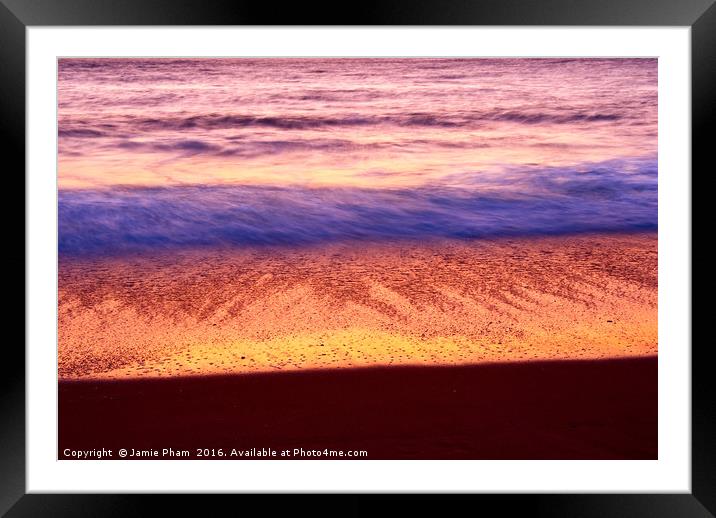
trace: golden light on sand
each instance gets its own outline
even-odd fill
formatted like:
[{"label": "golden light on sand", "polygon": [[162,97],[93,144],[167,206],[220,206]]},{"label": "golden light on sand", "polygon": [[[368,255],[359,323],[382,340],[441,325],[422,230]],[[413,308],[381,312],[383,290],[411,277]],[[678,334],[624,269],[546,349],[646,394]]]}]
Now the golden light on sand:
[{"label": "golden light on sand", "polygon": [[441,241],[428,243],[361,246],[330,245],[295,249],[256,249],[240,251],[189,252],[97,260],[62,262],[60,270],[59,340],[59,371],[61,378],[118,378],[253,372],[386,365],[455,364],[556,359],[590,359],[654,355],[657,351],[657,284],[656,235],[649,234],[499,240],[484,242]]}]

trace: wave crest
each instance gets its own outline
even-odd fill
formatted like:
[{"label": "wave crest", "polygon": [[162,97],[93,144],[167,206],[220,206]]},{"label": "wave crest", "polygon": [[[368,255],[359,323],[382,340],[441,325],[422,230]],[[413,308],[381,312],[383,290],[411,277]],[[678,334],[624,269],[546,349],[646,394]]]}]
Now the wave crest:
[{"label": "wave crest", "polygon": [[116,188],[104,190],[60,191],[59,196],[59,251],[64,254],[90,254],[117,253],[179,247],[268,245],[300,245],[342,240],[384,240],[440,238],[473,238],[508,235],[554,234],[596,231],[625,231],[657,228],[657,172],[655,160],[630,159],[566,168],[525,169],[506,171],[503,176],[486,178],[478,173],[462,173],[442,182],[410,189],[326,188],[250,186],[189,186],[158,188]]}]

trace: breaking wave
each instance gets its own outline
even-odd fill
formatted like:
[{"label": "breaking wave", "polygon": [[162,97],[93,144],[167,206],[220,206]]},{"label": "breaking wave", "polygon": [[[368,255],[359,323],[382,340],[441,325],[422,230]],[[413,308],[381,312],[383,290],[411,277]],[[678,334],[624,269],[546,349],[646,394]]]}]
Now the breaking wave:
[{"label": "breaking wave", "polygon": [[147,187],[118,187],[101,190],[67,190],[59,192],[59,250],[61,254],[109,254],[189,247],[268,245],[303,245],[345,240],[379,241],[404,239],[465,238],[612,231],[653,230],[657,228],[657,160],[644,158],[615,160],[566,168],[527,168],[507,170],[498,176],[469,172],[456,174],[431,184],[407,189],[376,189],[347,187],[255,186],[248,185]]}]

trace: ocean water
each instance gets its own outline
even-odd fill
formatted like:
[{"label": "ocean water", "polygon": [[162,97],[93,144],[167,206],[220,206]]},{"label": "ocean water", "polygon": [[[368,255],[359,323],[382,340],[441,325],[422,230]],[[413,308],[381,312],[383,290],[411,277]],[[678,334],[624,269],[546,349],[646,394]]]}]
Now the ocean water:
[{"label": "ocean water", "polygon": [[657,60],[649,59],[268,59],[61,59],[58,66],[59,246],[61,254],[116,253],[178,247],[273,244],[298,245],[340,240],[386,240],[449,237],[463,238],[657,229]]}]

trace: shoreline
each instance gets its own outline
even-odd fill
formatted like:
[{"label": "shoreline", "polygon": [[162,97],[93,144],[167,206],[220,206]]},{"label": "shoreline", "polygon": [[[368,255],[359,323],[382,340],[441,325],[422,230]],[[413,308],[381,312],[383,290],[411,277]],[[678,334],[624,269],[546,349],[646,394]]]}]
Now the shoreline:
[{"label": "shoreline", "polygon": [[653,233],[513,239],[383,244],[363,247],[341,244],[308,249],[197,250],[185,253],[61,262],[59,276],[59,379],[114,379],[406,365],[453,365],[500,362],[650,356],[657,353],[657,235]]}]

